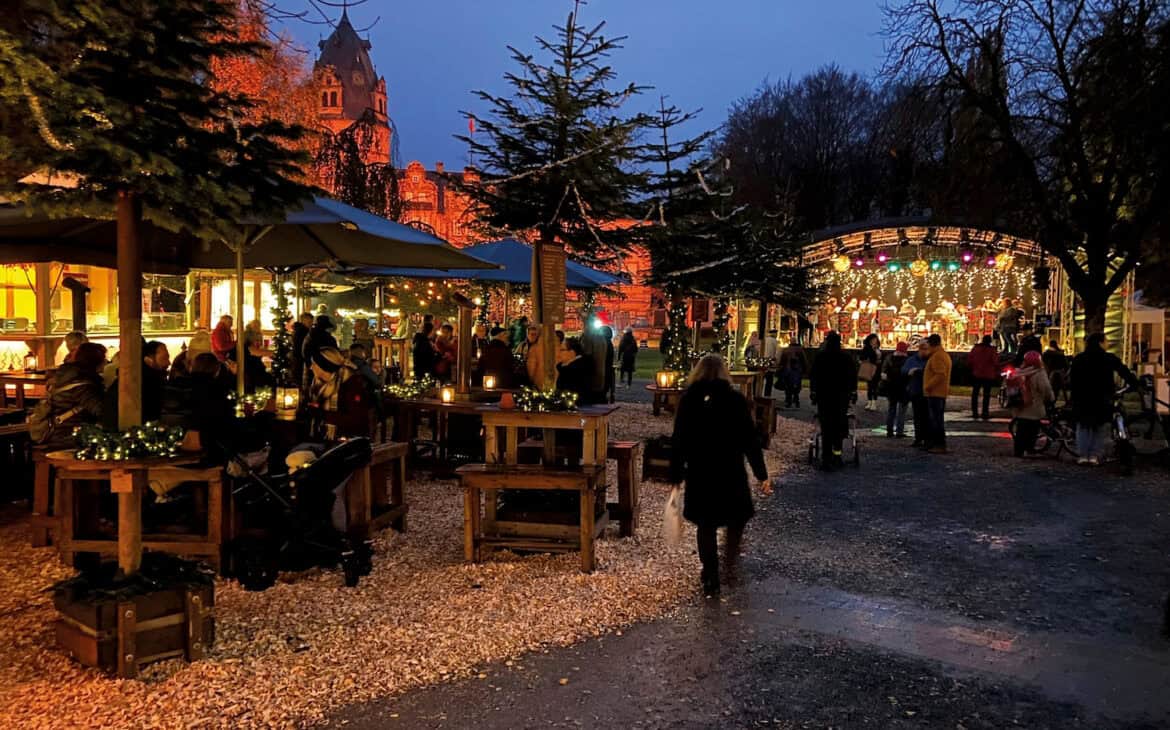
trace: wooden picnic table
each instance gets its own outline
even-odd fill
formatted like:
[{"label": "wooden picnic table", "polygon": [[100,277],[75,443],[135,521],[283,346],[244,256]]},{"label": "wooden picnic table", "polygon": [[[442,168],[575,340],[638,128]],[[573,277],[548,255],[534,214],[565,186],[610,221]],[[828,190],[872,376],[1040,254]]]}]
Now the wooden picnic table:
[{"label": "wooden picnic table", "polygon": [[[199,462],[197,456],[114,461],[76,460],[71,451],[47,452],[44,460],[55,469],[53,476],[62,511],[59,518],[58,548],[64,562],[71,562],[74,552],[116,553],[120,567],[129,574],[136,571],[140,564],[143,547],[175,554],[205,557],[219,569],[222,545],[223,503],[223,468],[187,468]],[[208,521],[206,532],[201,535],[160,535],[143,537],[142,500],[147,485],[154,481],[166,483],[179,481],[204,482],[208,485],[207,507]],[[72,483],[76,481],[98,481],[107,483],[118,501],[117,540],[75,538],[74,517],[78,509],[73,503]]]},{"label": "wooden picnic table", "polygon": [[760,378],[762,373],[757,370],[747,370],[743,371],[732,371],[729,373],[732,384],[742,393],[749,403],[753,402],[755,397],[759,394]]},{"label": "wooden picnic table", "polygon": [[667,387],[659,386],[655,384],[650,384],[645,386],[647,391],[652,394],[652,412],[654,416],[657,416],[664,410],[669,413],[676,412],[679,401],[686,388],[674,386]]},{"label": "wooden picnic table", "polygon": [[10,404],[9,395],[9,386],[13,387],[13,393],[12,405],[17,409],[25,409],[26,389],[31,388],[35,391],[39,390],[42,394],[52,376],[52,372],[36,372],[12,371],[10,372],[0,372],[0,407],[9,408]]},{"label": "wooden picnic table", "polygon": [[453,415],[479,418],[484,403],[471,400],[458,400],[446,402],[436,398],[396,399],[389,404],[395,409],[392,441],[406,443],[410,446],[410,458],[412,462],[417,460],[416,446],[420,443],[417,434],[420,413],[434,413],[433,440],[436,465],[441,468],[450,464],[450,448],[449,437],[450,417]]}]

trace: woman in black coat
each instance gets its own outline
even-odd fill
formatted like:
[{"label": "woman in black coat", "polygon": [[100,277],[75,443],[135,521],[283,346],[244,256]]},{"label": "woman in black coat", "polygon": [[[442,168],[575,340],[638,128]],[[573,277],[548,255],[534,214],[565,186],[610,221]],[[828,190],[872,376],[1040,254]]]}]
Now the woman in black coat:
[{"label": "woman in black coat", "polygon": [[732,387],[725,361],[718,355],[710,354],[703,357],[690,375],[688,388],[681,398],[676,415],[671,452],[671,483],[686,482],[684,517],[696,525],[699,556],[702,564],[701,580],[705,594],[712,595],[719,593],[719,574],[716,541],[716,528],[726,527],[726,546],[725,563],[730,573],[734,570],[745,525],[755,513],[743,460],[746,456],[756,478],[762,482],[768,478],[760,442],[747,401],[742,394]]},{"label": "woman in black coat", "polygon": [[1103,457],[1112,419],[1116,387],[1116,378],[1120,377],[1129,387],[1136,389],[1141,386],[1137,378],[1115,355],[1105,350],[1106,342],[1103,333],[1093,333],[1086,338],[1084,351],[1073,358],[1070,370],[1070,379],[1073,415],[1076,423],[1079,463],[1097,465]]},{"label": "woman in black coat", "polygon": [[628,387],[632,387],[632,379],[636,365],[636,359],[639,347],[637,342],[634,336],[632,328],[627,327],[623,334],[619,345],[618,352],[620,359],[620,369],[622,378],[626,383]]},{"label": "woman in black coat", "polygon": [[564,347],[574,354],[574,358],[566,363],[557,363],[556,367],[558,374],[556,381],[556,390],[574,392],[578,394],[578,401],[582,406],[592,403],[595,395],[591,386],[593,366],[591,357],[584,352],[583,345],[577,337],[569,337],[564,342]]}]

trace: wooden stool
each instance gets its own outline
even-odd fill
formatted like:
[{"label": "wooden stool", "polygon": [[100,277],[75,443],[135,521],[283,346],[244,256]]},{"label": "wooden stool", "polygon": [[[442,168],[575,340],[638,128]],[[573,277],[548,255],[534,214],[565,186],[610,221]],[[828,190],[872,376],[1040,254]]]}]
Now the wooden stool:
[{"label": "wooden stool", "polygon": [[[592,572],[596,566],[594,540],[603,533],[608,521],[608,513],[603,511],[598,519],[597,506],[598,487],[604,483],[605,467],[601,464],[572,469],[549,469],[534,465],[471,464],[459,467],[457,471],[464,491],[464,537],[465,559],[470,562],[481,562],[486,549],[495,547],[542,551],[580,550],[582,572]],[[579,523],[575,526],[534,522],[523,523],[524,534],[501,534],[501,523],[482,519],[480,493],[484,491],[491,493],[501,489],[575,491],[579,493]]]},{"label": "wooden stool", "polygon": [[34,488],[32,510],[29,522],[31,529],[31,546],[36,547],[49,546],[51,537],[59,540],[60,519],[63,509],[60,490],[53,490],[53,465],[45,458],[46,450],[42,447],[33,447],[32,452],[34,467]]},{"label": "wooden stool", "polygon": [[638,441],[610,441],[607,446],[607,458],[617,460],[618,485],[618,502],[607,504],[610,517],[619,521],[619,535],[624,538],[633,536],[637,527],[640,501],[640,477],[637,470],[637,462],[642,452],[642,443]]}]

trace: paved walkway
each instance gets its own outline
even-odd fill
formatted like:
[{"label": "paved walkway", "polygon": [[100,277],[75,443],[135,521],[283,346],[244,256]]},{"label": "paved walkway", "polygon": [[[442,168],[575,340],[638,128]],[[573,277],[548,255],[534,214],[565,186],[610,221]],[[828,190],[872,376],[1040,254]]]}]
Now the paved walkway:
[{"label": "paved walkway", "polygon": [[662,728],[823,727],[964,728],[1158,728],[1170,726],[1170,644],[1161,633],[1170,576],[1170,483],[1165,473],[1144,468],[1135,479],[1049,460],[1016,461],[1001,436],[1004,422],[969,422],[956,398],[951,455],[933,458],[871,432],[883,416],[862,411],[863,458],[861,467],[826,475],[806,469],[785,478],[774,498],[759,501],[743,563],[743,584],[716,600],[698,598],[673,616],[583,644],[484,668],[478,677],[351,709],[336,718],[351,727],[455,728],[618,727]]}]

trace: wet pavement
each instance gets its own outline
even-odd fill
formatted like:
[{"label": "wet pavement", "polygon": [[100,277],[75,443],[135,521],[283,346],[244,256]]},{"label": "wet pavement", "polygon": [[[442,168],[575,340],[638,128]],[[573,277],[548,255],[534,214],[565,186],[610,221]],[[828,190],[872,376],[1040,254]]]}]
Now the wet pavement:
[{"label": "wet pavement", "polygon": [[1170,582],[1170,478],[1151,466],[1127,480],[1108,467],[1092,470],[1049,459],[1013,460],[1002,422],[973,422],[953,413],[950,455],[927,458],[904,442],[873,434],[881,415],[861,412],[862,465],[829,475],[805,468],[785,478],[774,497],[760,501],[745,550],[741,583],[717,599],[696,599],[669,617],[571,647],[481,668],[479,676],[352,708],[332,720],[348,727],[458,728],[617,727],[661,728],[834,727],[952,728],[1150,728],[1170,726],[1170,644],[1162,633]]}]

